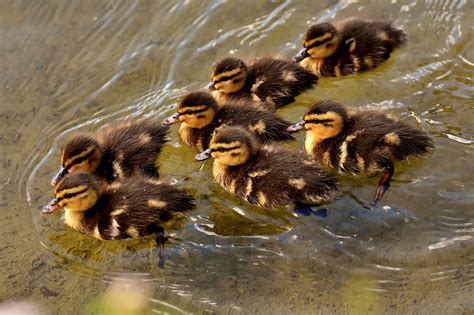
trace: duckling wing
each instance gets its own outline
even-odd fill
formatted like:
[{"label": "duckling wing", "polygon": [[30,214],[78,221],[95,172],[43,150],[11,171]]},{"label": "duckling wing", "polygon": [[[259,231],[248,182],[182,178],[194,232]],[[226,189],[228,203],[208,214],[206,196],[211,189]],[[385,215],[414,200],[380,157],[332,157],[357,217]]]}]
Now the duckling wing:
[{"label": "duckling wing", "polygon": [[258,96],[263,101],[272,104],[277,108],[294,102],[294,98],[305,91],[310,89],[317,83],[318,77],[302,68],[300,65],[286,60],[268,57],[264,57],[255,60],[249,67],[250,74],[253,78],[254,83],[251,87],[251,92]]},{"label": "duckling wing", "polygon": [[386,22],[368,21],[353,19],[341,23],[338,27],[341,35],[342,43],[344,50],[349,52],[351,56],[350,60],[355,70],[361,72],[374,68],[389,58],[392,51],[406,42],[406,34],[401,30],[394,28],[391,24]]},{"label": "duckling wing", "polygon": [[135,172],[139,172],[148,176],[156,176],[158,171],[156,161],[160,153],[162,148],[167,141],[168,127],[164,126],[159,122],[152,119],[146,119],[135,122],[126,122],[106,127],[100,131],[100,142],[103,149],[103,164],[104,168],[112,168],[114,179],[129,176]]},{"label": "duckling wing", "polygon": [[275,112],[258,109],[248,101],[241,100],[239,101],[227,103],[221,110],[220,120],[221,124],[230,125],[238,125],[246,128],[257,136],[258,139],[263,143],[267,143],[277,141],[295,140],[293,136],[287,129],[291,124],[277,116]]}]

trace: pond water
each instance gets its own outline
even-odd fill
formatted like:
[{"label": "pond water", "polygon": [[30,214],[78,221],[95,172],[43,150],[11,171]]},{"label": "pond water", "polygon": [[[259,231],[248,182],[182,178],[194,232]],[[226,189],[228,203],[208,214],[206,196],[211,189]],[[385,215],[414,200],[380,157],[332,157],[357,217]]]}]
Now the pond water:
[{"label": "pond water", "polygon": [[[112,282],[127,278],[146,287],[144,310],[146,314],[161,313],[354,313],[409,312],[474,313],[474,163],[474,89],[473,2],[460,0],[393,1],[305,1],[100,1],[0,1],[0,195],[0,284],[0,301],[25,300],[35,303],[47,314],[95,313]],[[376,207],[370,205],[378,178],[359,180],[341,177],[341,195],[327,206],[328,217],[294,216],[289,209],[266,210],[251,206],[225,193],[210,177],[211,162],[192,163],[193,152],[179,142],[176,125],[171,130],[171,140],[161,156],[161,172],[167,180],[181,183],[197,197],[197,209],[172,232],[167,248],[165,269],[159,268],[152,238],[121,242],[100,242],[64,227],[59,215],[40,217],[39,208],[53,196],[49,181],[59,165],[60,149],[66,138],[76,131],[94,130],[115,119],[150,116],[161,119],[172,113],[176,101],[187,92],[207,84],[213,63],[230,53],[247,59],[264,54],[292,55],[299,49],[302,34],[310,21],[338,21],[352,16],[388,20],[407,31],[410,41],[385,64],[371,73],[338,79],[321,80],[316,89],[298,98],[297,102],[278,112],[289,121],[296,121],[315,99],[331,98],[356,107],[386,109],[433,136],[436,150],[425,159],[397,164],[392,187]],[[302,148],[303,134],[299,134],[295,148]]]}]

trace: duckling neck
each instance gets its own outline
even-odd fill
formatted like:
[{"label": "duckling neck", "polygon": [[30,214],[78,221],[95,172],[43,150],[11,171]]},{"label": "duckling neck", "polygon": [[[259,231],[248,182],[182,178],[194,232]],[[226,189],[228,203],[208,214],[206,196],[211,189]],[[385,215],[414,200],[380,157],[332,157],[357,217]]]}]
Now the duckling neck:
[{"label": "duckling neck", "polygon": [[313,150],[322,142],[325,140],[325,139],[319,136],[315,133],[309,132],[307,132],[305,140],[305,150],[308,155],[312,155],[313,154]]},{"label": "duckling neck", "polygon": [[228,168],[228,166],[222,163],[217,160],[214,160],[213,167],[213,171],[212,169],[214,180],[218,183],[223,183],[224,181],[225,175]]},{"label": "duckling neck", "polygon": [[82,223],[85,217],[85,216],[84,212],[80,211],[76,211],[66,210],[65,213],[65,222],[68,226],[77,231],[84,232],[84,228]]}]

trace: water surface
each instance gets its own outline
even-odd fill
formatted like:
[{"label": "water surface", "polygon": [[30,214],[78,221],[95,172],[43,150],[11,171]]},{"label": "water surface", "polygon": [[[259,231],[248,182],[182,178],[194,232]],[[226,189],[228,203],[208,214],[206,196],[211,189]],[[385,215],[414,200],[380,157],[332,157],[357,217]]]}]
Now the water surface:
[{"label": "water surface", "polygon": [[[459,0],[389,1],[181,1],[103,1],[0,1],[0,171],[1,177],[0,258],[0,301],[25,299],[37,303],[47,314],[93,313],[111,282],[128,277],[148,287],[147,313],[199,313],[329,313],[431,312],[474,313],[474,199],[473,178],[474,108],[472,23],[474,12],[472,2]],[[59,216],[40,217],[38,210],[51,196],[50,177],[58,167],[60,149],[66,138],[76,131],[94,130],[115,119],[151,116],[161,119],[172,113],[177,99],[187,92],[207,84],[213,62],[230,54],[246,58],[272,53],[289,56],[298,50],[304,29],[313,21],[336,21],[353,16],[389,20],[409,34],[409,43],[384,65],[371,73],[339,79],[321,80],[318,87],[278,113],[290,121],[298,119],[315,99],[331,98],[356,107],[386,109],[428,132],[434,139],[436,149],[428,158],[397,165],[393,186],[376,208],[370,204],[378,178],[359,180],[342,177],[339,199],[328,205],[328,218],[295,216],[288,209],[268,210],[256,208],[225,193],[210,177],[211,163],[191,163],[194,153],[179,142],[176,126],[172,128],[170,144],[161,156],[162,172],[167,180],[181,183],[198,198],[198,207],[180,227],[175,229],[166,249],[166,269],[159,269],[152,239],[103,243],[65,228]],[[302,148],[302,133],[293,147]]]}]

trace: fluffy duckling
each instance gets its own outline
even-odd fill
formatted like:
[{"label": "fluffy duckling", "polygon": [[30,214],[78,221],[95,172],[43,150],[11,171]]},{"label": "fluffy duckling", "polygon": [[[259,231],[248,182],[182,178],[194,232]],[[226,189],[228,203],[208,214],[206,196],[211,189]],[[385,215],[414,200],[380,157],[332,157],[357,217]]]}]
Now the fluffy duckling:
[{"label": "fluffy duckling", "polygon": [[216,89],[213,93],[219,104],[223,104],[227,99],[244,98],[258,100],[266,103],[273,108],[277,108],[294,102],[294,98],[305,91],[311,89],[317,82],[318,78],[314,75],[291,61],[269,57],[257,58],[248,65],[243,61],[239,59],[229,57],[222,60],[214,66],[211,78],[211,89]]},{"label": "fluffy duckling", "polygon": [[305,128],[307,132],[305,142],[305,151],[316,160],[325,166],[356,175],[363,173],[385,172],[375,193],[374,204],[380,199],[388,188],[394,169],[393,161],[422,156],[433,148],[432,139],[424,132],[402,122],[396,120],[381,112],[369,110],[358,111],[350,115],[344,106],[334,101],[324,100],[316,103],[305,114],[303,120],[289,127],[290,131],[294,132]]},{"label": "fluffy duckling", "polygon": [[313,73],[323,77],[335,77],[368,71],[378,66],[390,57],[391,52],[406,42],[406,35],[402,30],[394,28],[391,23],[385,22],[368,21],[355,19],[349,19],[334,25],[327,23],[312,24],[304,35],[303,44],[304,49],[293,58],[294,61],[299,62],[302,67]]},{"label": "fluffy duckling", "polygon": [[65,176],[55,188],[55,199],[42,209],[42,214],[48,214],[63,208],[65,209],[65,223],[74,230],[102,240],[116,240],[141,237],[155,233],[157,234],[157,241],[161,251],[165,241],[163,225],[174,218],[183,216],[185,212],[193,209],[193,198],[187,193],[175,187],[164,183],[158,180],[136,175],[110,184],[102,184],[96,176],[85,172],[74,172]]},{"label": "fluffy duckling", "polygon": [[292,204],[318,204],[332,198],[337,190],[336,179],[323,171],[313,162],[307,159],[300,153],[275,145],[262,145],[255,139],[254,135],[243,128],[236,126],[226,126],[218,129],[212,138],[210,146],[210,153],[201,153],[196,156],[196,160],[201,161],[213,157],[213,175],[216,182],[229,192],[240,197],[250,203],[263,207],[270,208]]},{"label": "fluffy duckling", "polygon": [[163,123],[167,125],[180,122],[181,123],[179,131],[181,140],[189,147],[202,151],[207,149],[214,130],[218,127],[224,125],[238,125],[246,128],[250,131],[254,133],[259,141],[265,143],[276,141],[294,140],[294,138],[287,129],[290,124],[277,116],[274,112],[262,110],[255,106],[252,101],[246,100],[227,101],[223,106],[218,106],[217,102],[213,96],[208,92],[204,91],[196,91],[188,94],[181,99],[178,105],[177,113],[165,119]]},{"label": "fluffy duckling", "polygon": [[143,119],[135,122],[128,121],[117,123],[103,127],[95,134],[79,134],[70,139],[66,144],[62,152],[60,171],[53,178],[51,184],[56,185],[66,174],[78,171],[84,171],[92,173],[109,183],[137,173],[153,177],[159,177],[157,159],[167,139],[168,128],[153,119]]}]

